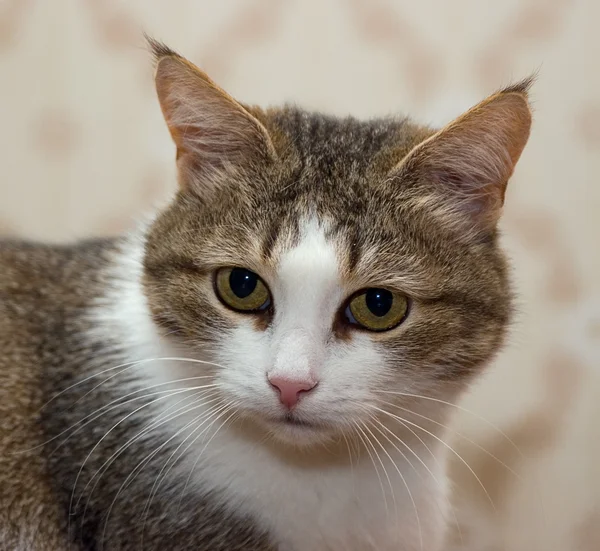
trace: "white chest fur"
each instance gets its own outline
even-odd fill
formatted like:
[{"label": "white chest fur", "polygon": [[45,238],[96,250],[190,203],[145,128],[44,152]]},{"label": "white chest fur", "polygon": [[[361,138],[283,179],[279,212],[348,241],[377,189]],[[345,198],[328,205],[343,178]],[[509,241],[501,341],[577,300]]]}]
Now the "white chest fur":
[{"label": "white chest fur", "polygon": [[396,450],[377,451],[379,458],[372,453],[375,464],[364,451],[358,460],[355,454],[351,463],[346,445],[321,450],[316,459],[314,452],[309,456],[300,450],[277,453],[273,449],[250,438],[240,437],[241,428],[223,428],[205,449],[200,444],[197,453],[202,452],[202,459],[194,469],[194,482],[205,490],[210,487],[223,491],[231,509],[249,514],[266,526],[279,542],[282,551],[361,550],[379,550],[433,551],[439,549],[445,518],[445,501],[444,474],[437,463],[428,466],[429,472],[412,457],[409,464]]}]

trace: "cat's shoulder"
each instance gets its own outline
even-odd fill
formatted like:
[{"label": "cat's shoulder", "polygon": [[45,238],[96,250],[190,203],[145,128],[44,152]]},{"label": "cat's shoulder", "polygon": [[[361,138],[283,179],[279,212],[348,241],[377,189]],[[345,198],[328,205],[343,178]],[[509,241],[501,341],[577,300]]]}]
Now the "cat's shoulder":
[{"label": "cat's shoulder", "polygon": [[70,297],[85,297],[99,284],[103,268],[110,263],[111,257],[118,248],[119,239],[95,239],[81,241],[71,244],[49,244],[20,240],[0,240],[0,304],[9,302],[22,304],[58,300],[64,301]]},{"label": "cat's shoulder", "polygon": [[[44,439],[39,422],[39,415],[45,400],[41,379],[44,364],[48,359],[41,350],[44,343],[52,343],[53,319],[58,318],[50,304],[60,303],[63,295],[57,272],[67,259],[66,249],[24,242],[0,240],[0,376],[2,380],[0,387],[0,486],[3,490],[0,494],[0,549],[34,550],[49,549],[70,549],[62,512],[53,492],[42,447]],[[60,344],[54,350],[60,351]]]}]

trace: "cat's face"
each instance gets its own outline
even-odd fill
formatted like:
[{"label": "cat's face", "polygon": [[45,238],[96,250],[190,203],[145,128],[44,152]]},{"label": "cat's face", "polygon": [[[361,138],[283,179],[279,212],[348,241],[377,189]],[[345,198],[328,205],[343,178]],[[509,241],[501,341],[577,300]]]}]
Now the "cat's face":
[{"label": "cat's face", "polygon": [[[169,338],[186,344],[213,364],[201,371],[211,374],[222,398],[284,442],[307,444],[362,429],[371,417],[383,417],[401,404],[419,409],[417,395],[451,401],[499,347],[509,321],[510,295],[504,259],[497,246],[494,226],[506,181],[516,159],[510,140],[490,140],[490,152],[475,137],[483,139],[490,120],[464,122],[466,138],[454,127],[421,143],[433,133],[403,121],[380,120],[368,123],[327,118],[294,109],[248,112],[226,97],[212,85],[202,92],[200,82],[186,92],[185,81],[193,76],[189,65],[175,56],[171,65],[157,75],[159,96],[177,146],[182,188],[174,202],[154,223],[147,238],[144,282],[154,319]],[[171,116],[169,101],[172,83],[179,80],[178,103],[186,93],[209,93],[212,116],[189,121],[195,110]],[[467,187],[475,174],[482,183],[470,199]],[[523,94],[507,93],[521,101],[514,107],[523,118]],[[467,155],[455,148],[462,142],[474,149]],[[483,189],[495,177],[497,192]],[[177,116],[186,126],[184,136],[177,127]],[[492,150],[504,146],[507,154]],[[185,75],[176,74],[180,63]],[[221,116],[219,127],[210,127]]]},{"label": "cat's face", "polygon": [[[373,172],[368,155],[362,165],[342,163],[335,175],[328,171],[331,155],[344,161],[346,143],[336,147],[326,143],[311,146],[311,170],[292,158],[250,177],[229,176],[207,202],[185,190],[157,221],[150,234],[146,257],[148,289],[157,321],[175,338],[179,338],[198,350],[209,351],[205,358],[215,362],[214,376],[225,398],[272,429],[274,434],[293,439],[323,437],[364,420],[401,397],[390,392],[418,394],[446,399],[453,397],[498,347],[508,319],[510,299],[504,263],[494,240],[471,243],[444,229],[434,216],[411,206],[412,187],[406,182],[387,184]],[[358,126],[349,140],[369,142],[368,132],[359,133]]]}]

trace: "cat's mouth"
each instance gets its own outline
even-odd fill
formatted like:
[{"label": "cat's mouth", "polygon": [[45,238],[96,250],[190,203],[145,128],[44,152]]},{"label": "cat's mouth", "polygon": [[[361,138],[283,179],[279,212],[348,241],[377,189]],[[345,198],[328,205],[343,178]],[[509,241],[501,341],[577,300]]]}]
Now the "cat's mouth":
[{"label": "cat's mouth", "polygon": [[277,414],[257,415],[255,414],[250,416],[266,429],[270,435],[280,439],[289,444],[305,445],[310,444],[331,438],[332,435],[336,433],[336,425],[300,412],[288,411]]},{"label": "cat's mouth", "polygon": [[296,446],[308,446],[330,439],[336,432],[335,425],[324,422],[319,419],[311,419],[310,417],[293,412],[288,412],[277,415],[260,416],[260,422],[276,440],[280,440],[289,445]]},{"label": "cat's mouth", "polygon": [[305,420],[290,412],[286,414],[278,419],[279,423],[289,426],[312,429],[323,429],[322,425],[312,422]]},{"label": "cat's mouth", "polygon": [[285,427],[295,429],[315,431],[323,431],[326,427],[321,423],[307,420],[291,412],[289,412],[274,420],[279,427]]}]

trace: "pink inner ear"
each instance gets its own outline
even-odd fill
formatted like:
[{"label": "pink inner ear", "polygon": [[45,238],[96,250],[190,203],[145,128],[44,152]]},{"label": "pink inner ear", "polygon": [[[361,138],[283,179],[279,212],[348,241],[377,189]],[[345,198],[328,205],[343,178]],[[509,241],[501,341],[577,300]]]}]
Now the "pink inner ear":
[{"label": "pink inner ear", "polygon": [[480,225],[495,224],[500,215],[503,204],[507,181],[502,184],[484,184],[473,179],[468,182],[463,181],[465,176],[441,170],[432,178],[437,185],[445,189],[449,201],[455,206],[455,210],[462,213],[475,223]]},{"label": "pink inner ear", "polygon": [[275,156],[275,150],[267,131],[261,123],[240,104],[214,83],[199,69],[180,57],[168,56],[159,60],[155,79],[157,92],[165,119],[177,148],[177,158],[180,171],[180,183],[185,187],[197,186],[200,190],[203,185],[195,185],[203,180],[214,183],[214,175],[225,167],[242,167],[257,161],[270,159]]},{"label": "pink inner ear", "polygon": [[531,118],[527,101],[524,94],[510,93],[501,93],[486,100],[447,126],[421,145],[417,146],[408,156],[412,162],[403,164],[411,171],[416,171],[421,181],[434,185],[434,193],[438,194],[444,207],[439,209],[439,213],[458,215],[462,212],[476,227],[488,229],[497,222],[503,204],[506,187],[529,136]]}]

